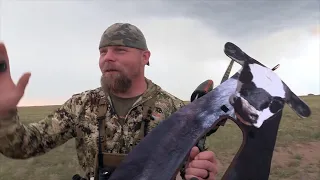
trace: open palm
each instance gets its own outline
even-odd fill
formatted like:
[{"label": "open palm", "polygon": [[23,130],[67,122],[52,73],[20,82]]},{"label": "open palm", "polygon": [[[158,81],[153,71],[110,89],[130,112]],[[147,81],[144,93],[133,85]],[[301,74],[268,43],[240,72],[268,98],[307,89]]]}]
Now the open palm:
[{"label": "open palm", "polygon": [[0,42],[0,112],[5,112],[13,108],[16,108],[19,102],[24,94],[25,89],[28,83],[31,73],[24,73],[20,78],[17,84],[14,84],[13,80],[12,79],[10,71],[9,60],[6,48],[4,44]]}]

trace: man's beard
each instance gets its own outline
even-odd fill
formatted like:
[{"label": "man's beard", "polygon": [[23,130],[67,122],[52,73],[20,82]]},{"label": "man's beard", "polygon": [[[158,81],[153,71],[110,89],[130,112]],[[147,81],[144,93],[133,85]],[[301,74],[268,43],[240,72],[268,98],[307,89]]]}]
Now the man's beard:
[{"label": "man's beard", "polygon": [[120,72],[116,72],[118,73],[108,75],[108,77],[104,76],[103,74],[101,77],[101,87],[107,92],[119,93],[123,93],[127,92],[130,87],[131,87],[132,81],[126,76]]}]

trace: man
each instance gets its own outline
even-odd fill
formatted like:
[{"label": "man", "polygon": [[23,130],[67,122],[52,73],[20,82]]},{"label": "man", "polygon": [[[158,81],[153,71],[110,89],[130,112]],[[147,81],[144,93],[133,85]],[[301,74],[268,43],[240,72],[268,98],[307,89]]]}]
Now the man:
[{"label": "man", "polygon": [[[136,26],[126,23],[116,23],[106,29],[102,36],[99,46],[100,55],[99,66],[102,74],[101,79],[101,87],[76,94],[66,101],[62,106],[39,122],[24,125],[19,121],[24,117],[17,117],[17,105],[23,95],[31,74],[27,72],[21,77],[16,85],[12,82],[7,53],[4,45],[0,44],[0,60],[4,59],[6,64],[0,75],[0,152],[8,157],[18,159],[25,159],[43,154],[73,138],[76,138],[76,147],[79,162],[85,173],[87,180],[96,175],[96,162],[98,147],[98,131],[102,129],[104,140],[101,144],[103,153],[118,154],[126,154],[149,132],[161,121],[165,119],[184,105],[182,101],[165,91],[144,76],[145,65],[149,65],[150,52],[147,47],[146,41],[143,34]],[[191,151],[189,160],[185,168],[181,169],[182,178],[189,179],[196,177],[200,179],[214,179],[217,172],[213,151],[206,151],[199,153],[199,149],[195,147]],[[103,128],[99,128],[98,119],[102,117]],[[147,107],[151,109],[146,116]]]}]

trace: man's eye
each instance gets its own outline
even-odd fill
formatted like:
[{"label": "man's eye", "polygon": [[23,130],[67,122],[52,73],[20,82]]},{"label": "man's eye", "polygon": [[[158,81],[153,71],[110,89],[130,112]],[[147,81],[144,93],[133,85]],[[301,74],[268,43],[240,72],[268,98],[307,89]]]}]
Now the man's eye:
[{"label": "man's eye", "polygon": [[100,53],[100,55],[103,55],[107,53],[107,50],[101,50]]},{"label": "man's eye", "polygon": [[127,50],[119,48],[117,49],[116,50],[116,51],[121,52],[125,52]]}]

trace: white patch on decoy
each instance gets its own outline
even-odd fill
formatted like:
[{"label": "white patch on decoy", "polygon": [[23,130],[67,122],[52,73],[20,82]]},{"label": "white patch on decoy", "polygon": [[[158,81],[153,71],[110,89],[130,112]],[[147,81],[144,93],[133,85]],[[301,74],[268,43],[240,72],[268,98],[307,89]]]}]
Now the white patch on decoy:
[{"label": "white patch on decoy", "polygon": [[284,87],[282,81],[277,75],[277,74],[272,71],[272,70],[265,67],[261,66],[257,64],[249,64],[250,70],[253,76],[252,82],[259,88],[265,89],[271,96],[277,96],[283,98],[285,98],[285,92]]},{"label": "white patch on decoy", "polygon": [[259,116],[256,123],[253,123],[254,126],[258,128],[260,128],[262,126],[263,122],[275,114],[271,112],[270,111],[269,107],[265,109],[262,110],[264,111],[259,111],[258,116],[259,114]]},{"label": "white patch on decoy", "polygon": [[[238,117],[240,116],[239,120],[246,124],[250,124],[258,128],[262,126],[263,122],[273,116],[275,114],[270,110],[270,106],[274,99],[276,97],[280,98],[284,100],[286,93],[283,84],[281,80],[272,70],[262,66],[258,64],[248,64],[248,66],[244,65],[241,70],[242,76],[238,81],[236,93],[230,97],[230,102],[234,107]],[[284,103],[281,103],[277,106],[279,110],[283,108]],[[252,79],[250,78],[252,74]]]}]

